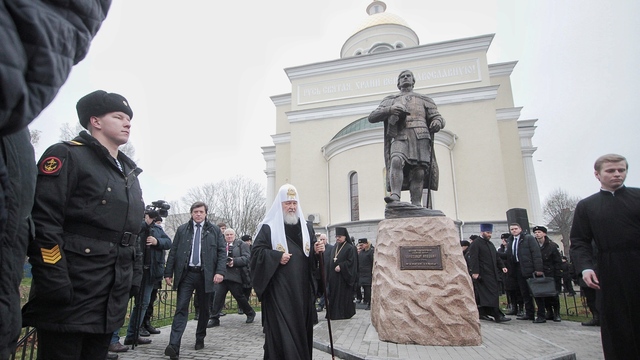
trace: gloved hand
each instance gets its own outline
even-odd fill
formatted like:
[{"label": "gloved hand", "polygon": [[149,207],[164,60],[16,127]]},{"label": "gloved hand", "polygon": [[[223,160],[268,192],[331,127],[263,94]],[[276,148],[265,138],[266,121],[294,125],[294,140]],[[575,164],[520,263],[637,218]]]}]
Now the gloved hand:
[{"label": "gloved hand", "polygon": [[140,287],[135,285],[133,285],[130,290],[129,295],[130,298],[133,297],[139,293],[140,289]]}]

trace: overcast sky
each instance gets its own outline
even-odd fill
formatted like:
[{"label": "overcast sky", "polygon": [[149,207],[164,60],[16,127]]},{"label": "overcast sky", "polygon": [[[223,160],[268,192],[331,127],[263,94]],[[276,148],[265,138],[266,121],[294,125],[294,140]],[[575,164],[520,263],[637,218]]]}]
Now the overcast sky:
[{"label": "overcast sky", "polygon": [[[39,157],[49,145],[58,141],[63,123],[77,123],[75,104],[80,97],[96,89],[119,93],[128,98],[134,113],[131,139],[139,166],[144,170],[140,178],[146,203],[160,199],[179,200],[190,188],[241,174],[266,185],[261,147],[272,145],[271,135],[275,133],[275,108],[269,96],[292,92],[284,68],[337,59],[343,44],[366,18],[367,0],[326,0],[313,2],[294,0],[255,1],[159,0],[115,0],[85,60],[75,67],[54,101],[29,127],[43,132],[35,153]],[[563,188],[571,195],[585,197],[596,191],[599,185],[593,175],[592,164],[599,155],[612,152],[627,156],[631,166],[627,186],[640,186],[640,100],[634,97],[640,93],[639,0],[564,0],[494,1],[460,0],[438,1],[410,0],[386,0],[387,11],[403,18],[425,44],[495,33],[488,55],[489,63],[519,61],[511,76],[515,106],[522,107],[521,119],[538,119],[533,145],[537,147],[534,158],[541,202],[556,188]],[[491,170],[491,159],[487,159],[487,170]]]}]

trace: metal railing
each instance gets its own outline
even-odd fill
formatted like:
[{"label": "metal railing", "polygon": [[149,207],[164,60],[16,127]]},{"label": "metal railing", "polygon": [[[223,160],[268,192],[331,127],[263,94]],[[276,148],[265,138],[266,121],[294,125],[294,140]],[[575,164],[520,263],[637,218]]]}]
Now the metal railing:
[{"label": "metal railing", "polygon": [[[157,298],[153,305],[154,307],[153,323],[164,323],[168,320],[172,320],[176,310],[177,292],[169,288],[164,285],[163,288],[158,290]],[[37,333],[35,328],[26,326],[23,330],[14,352],[10,357],[11,360],[32,360],[37,358]],[[223,309],[226,310],[237,308],[237,304],[234,298],[228,292]],[[129,316],[132,311],[134,303],[133,298],[129,302],[127,317],[123,325],[120,329],[120,333],[126,331],[129,321]],[[254,307],[261,305],[253,291],[248,302]],[[195,309],[192,298],[189,308],[189,314],[195,314]]]}]

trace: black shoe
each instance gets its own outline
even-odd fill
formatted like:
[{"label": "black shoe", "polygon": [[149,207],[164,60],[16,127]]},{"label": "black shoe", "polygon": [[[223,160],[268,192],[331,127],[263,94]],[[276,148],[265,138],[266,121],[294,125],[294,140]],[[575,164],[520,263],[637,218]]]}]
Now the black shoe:
[{"label": "black shoe", "polygon": [[240,307],[238,310],[238,314],[242,315],[243,313],[244,315],[244,312]]},{"label": "black shoe", "polygon": [[120,342],[109,344],[108,351],[113,352],[125,352],[129,350],[129,348],[128,347],[123,345]]},{"label": "black shoe", "polygon": [[493,321],[493,319],[486,315],[479,315],[479,318],[480,320]]},{"label": "black shoe", "polygon": [[553,320],[554,318],[554,314],[552,312],[548,312],[547,314],[546,312],[545,319],[548,320]]},{"label": "black shoe", "polygon": [[555,314],[555,315],[552,320],[555,322],[561,322],[561,318],[559,314]]},{"label": "black shoe", "polygon": [[218,315],[221,317],[226,315],[226,313],[224,313],[221,311]]},{"label": "black shoe", "polygon": [[204,340],[196,340],[195,346],[195,350],[200,350],[204,348]]},{"label": "black shoe", "polygon": [[600,324],[599,319],[592,318],[590,321],[584,322],[581,323],[582,326],[600,326]]},{"label": "black shoe", "polygon": [[516,315],[516,316],[521,317],[525,316],[525,315],[524,311],[520,310],[522,311],[518,311]]},{"label": "black shoe", "polygon": [[544,317],[538,316],[534,321],[533,319],[533,323],[546,323],[546,319]]},{"label": "black shoe", "polygon": [[511,320],[512,319],[504,316],[502,316],[500,317],[495,319],[496,324],[497,323],[506,322]]},{"label": "black shoe", "polygon": [[161,333],[161,331],[154,327],[150,324],[148,324],[143,327],[151,334],[156,335]]},{"label": "black shoe", "polygon": [[179,360],[179,355],[177,351],[170,345],[168,345],[165,349],[164,355],[165,353],[165,355],[170,357],[170,360]]},{"label": "black shoe", "polygon": [[144,327],[142,325],[139,330],[139,336],[145,337],[149,337],[150,335],[149,331]]},{"label": "black shoe", "polygon": [[207,328],[210,328],[220,326],[220,320],[217,318],[210,318],[207,324]]},{"label": "black shoe", "polygon": [[108,360],[117,360],[119,358],[118,354],[113,353],[109,353],[107,354],[105,359]]},{"label": "black shoe", "polygon": [[246,323],[253,323],[255,318],[256,314],[255,312],[251,313],[253,314],[247,315],[247,318]]},{"label": "black shoe", "polygon": [[520,320],[533,320],[535,319],[531,316],[526,316],[527,315],[523,316],[519,316],[515,319]]},{"label": "black shoe", "polygon": [[[137,345],[144,345],[151,344],[153,340],[149,339],[141,338],[139,337],[137,341]],[[133,343],[133,338],[126,337],[124,341],[124,345],[132,345]]]}]

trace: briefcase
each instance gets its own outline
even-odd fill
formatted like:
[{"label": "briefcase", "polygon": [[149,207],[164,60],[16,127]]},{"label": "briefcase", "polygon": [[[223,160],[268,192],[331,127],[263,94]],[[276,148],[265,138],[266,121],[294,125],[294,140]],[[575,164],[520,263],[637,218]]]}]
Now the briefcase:
[{"label": "briefcase", "polygon": [[556,288],[555,279],[552,277],[545,277],[544,275],[541,277],[535,277],[535,274],[534,277],[526,279],[528,285],[531,292],[534,297],[550,297],[558,295]]}]

